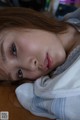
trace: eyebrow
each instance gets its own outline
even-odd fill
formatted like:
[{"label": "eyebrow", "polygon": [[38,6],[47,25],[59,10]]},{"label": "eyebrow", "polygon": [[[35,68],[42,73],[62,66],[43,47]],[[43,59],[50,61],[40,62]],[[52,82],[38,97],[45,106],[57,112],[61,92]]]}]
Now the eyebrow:
[{"label": "eyebrow", "polygon": [[6,60],[6,58],[3,46],[4,40],[1,42],[1,47],[0,45],[1,49],[1,56],[4,63]]}]

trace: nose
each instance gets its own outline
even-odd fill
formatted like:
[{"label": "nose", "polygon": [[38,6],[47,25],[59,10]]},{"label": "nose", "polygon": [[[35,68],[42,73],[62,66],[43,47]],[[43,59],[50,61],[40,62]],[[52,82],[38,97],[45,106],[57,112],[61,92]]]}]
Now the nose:
[{"label": "nose", "polygon": [[38,60],[35,58],[30,58],[29,61],[29,68],[32,72],[33,71],[38,69]]}]

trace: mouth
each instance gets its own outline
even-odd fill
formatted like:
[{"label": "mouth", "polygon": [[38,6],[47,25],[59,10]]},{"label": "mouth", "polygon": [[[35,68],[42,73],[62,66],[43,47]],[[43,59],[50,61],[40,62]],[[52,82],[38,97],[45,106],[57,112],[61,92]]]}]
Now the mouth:
[{"label": "mouth", "polygon": [[46,68],[47,67],[49,70],[51,68],[52,64],[52,60],[48,53],[47,54],[47,62],[48,60]]},{"label": "mouth", "polygon": [[52,60],[48,53],[47,52],[46,57],[44,61],[44,70],[46,71],[51,68],[52,64]]}]

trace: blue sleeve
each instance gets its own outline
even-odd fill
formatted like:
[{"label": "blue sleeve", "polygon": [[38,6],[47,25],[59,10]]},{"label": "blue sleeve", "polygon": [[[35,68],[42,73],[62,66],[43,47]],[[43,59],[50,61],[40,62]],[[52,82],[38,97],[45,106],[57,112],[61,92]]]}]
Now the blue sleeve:
[{"label": "blue sleeve", "polygon": [[58,98],[56,98],[52,100],[48,99],[44,99],[37,97],[34,98],[32,108],[34,108],[35,111],[36,109],[35,114],[39,113],[38,114],[40,113],[41,116],[42,114],[46,116],[45,117],[51,118],[51,115],[53,119],[54,118],[53,116],[57,117],[56,118],[56,120],[80,120],[80,96],[74,96],[72,97]]},{"label": "blue sleeve", "polygon": [[80,96],[74,96],[72,97],[62,98],[60,98],[56,99],[58,98],[54,99],[54,100],[52,104],[51,109],[52,113],[54,113],[57,119],[58,120],[80,120]]}]

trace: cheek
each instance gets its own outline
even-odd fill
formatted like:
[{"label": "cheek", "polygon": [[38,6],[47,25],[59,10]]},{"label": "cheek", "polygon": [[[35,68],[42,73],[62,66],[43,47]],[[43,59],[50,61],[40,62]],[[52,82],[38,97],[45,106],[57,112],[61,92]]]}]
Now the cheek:
[{"label": "cheek", "polygon": [[28,42],[27,45],[26,43],[24,48],[27,53],[31,54],[35,54],[39,52],[41,48],[37,43]]}]

